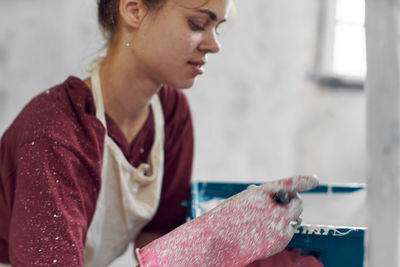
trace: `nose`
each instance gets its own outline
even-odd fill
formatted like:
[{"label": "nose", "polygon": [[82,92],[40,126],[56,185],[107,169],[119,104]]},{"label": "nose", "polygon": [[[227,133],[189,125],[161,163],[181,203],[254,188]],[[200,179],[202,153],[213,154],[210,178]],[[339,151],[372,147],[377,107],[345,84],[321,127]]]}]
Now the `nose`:
[{"label": "nose", "polygon": [[202,42],[201,42],[199,46],[199,50],[200,50],[207,53],[218,53],[220,50],[221,46],[217,38],[216,32],[214,31],[206,33]]}]

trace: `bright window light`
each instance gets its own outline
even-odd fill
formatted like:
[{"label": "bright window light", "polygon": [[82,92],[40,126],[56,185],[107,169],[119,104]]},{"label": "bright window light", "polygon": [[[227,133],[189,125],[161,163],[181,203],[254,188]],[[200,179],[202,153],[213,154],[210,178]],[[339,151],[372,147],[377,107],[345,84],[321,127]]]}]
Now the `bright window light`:
[{"label": "bright window light", "polygon": [[333,72],[340,75],[351,76],[364,77],[366,72],[366,56],[365,33],[364,20],[365,22],[365,0],[336,0],[336,18],[334,34],[333,61]]}]

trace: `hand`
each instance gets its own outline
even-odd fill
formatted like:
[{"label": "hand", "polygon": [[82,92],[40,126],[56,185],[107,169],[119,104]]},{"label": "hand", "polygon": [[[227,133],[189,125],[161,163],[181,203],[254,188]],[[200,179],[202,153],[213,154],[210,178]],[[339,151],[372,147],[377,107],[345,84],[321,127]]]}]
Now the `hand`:
[{"label": "hand", "polygon": [[[228,199],[210,211],[183,225],[166,235],[158,239],[141,249],[136,251],[138,259],[142,267],[151,267],[172,266],[177,267],[182,266],[216,266],[221,267],[243,266],[257,259],[270,256],[284,249],[291,239],[296,229],[290,225],[290,221],[297,221],[302,211],[302,202],[297,196],[297,192],[305,191],[313,188],[318,184],[318,180],[311,176],[298,176],[267,183],[260,186],[252,186],[240,193]],[[288,192],[290,202],[286,205],[277,203],[274,198],[274,194],[281,190]]]},{"label": "hand", "polygon": [[323,263],[316,258],[310,255],[305,256],[301,255],[299,249],[285,249],[285,250],[268,258],[256,261],[246,266],[247,267],[323,267]]}]

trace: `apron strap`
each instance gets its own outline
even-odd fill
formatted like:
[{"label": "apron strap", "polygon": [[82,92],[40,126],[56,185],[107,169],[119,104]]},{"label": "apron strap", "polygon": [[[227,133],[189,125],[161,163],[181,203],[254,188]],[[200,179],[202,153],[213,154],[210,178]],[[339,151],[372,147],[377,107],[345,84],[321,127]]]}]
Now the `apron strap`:
[{"label": "apron strap", "polygon": [[102,93],[101,90],[100,75],[100,71],[101,63],[103,62],[103,58],[98,58],[94,60],[94,61],[91,65],[90,69],[88,70],[91,72],[91,76],[92,92],[96,109],[96,117],[102,122],[103,126],[107,129],[103,99]]}]

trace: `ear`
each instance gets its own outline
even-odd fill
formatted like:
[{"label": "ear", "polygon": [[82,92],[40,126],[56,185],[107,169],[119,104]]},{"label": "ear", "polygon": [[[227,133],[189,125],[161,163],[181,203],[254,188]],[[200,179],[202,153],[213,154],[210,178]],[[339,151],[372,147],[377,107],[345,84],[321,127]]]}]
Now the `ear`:
[{"label": "ear", "polygon": [[119,9],[121,18],[127,25],[131,27],[136,28],[140,25],[147,11],[142,1],[143,0],[120,0]]}]

